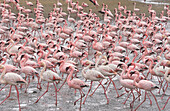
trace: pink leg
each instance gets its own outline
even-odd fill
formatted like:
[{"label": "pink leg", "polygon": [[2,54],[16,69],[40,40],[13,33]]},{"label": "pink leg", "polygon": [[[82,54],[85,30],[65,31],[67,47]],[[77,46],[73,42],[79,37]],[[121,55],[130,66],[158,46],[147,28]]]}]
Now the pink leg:
[{"label": "pink leg", "polygon": [[[109,81],[107,88],[106,86],[106,92],[108,88],[111,83],[111,81]],[[105,85],[108,81],[105,83],[104,83]]]},{"label": "pink leg", "polygon": [[54,87],[55,87],[56,99],[56,107],[57,105],[57,88],[54,82],[53,83]]},{"label": "pink leg", "polygon": [[91,90],[93,81],[91,81],[91,84],[87,94],[86,95],[85,100],[84,98],[83,104],[85,104],[85,102],[90,91]]},{"label": "pink leg", "polygon": [[37,103],[43,95],[44,95],[48,92],[49,82],[48,82],[46,91],[44,92],[42,96],[39,97],[35,103]]},{"label": "pink leg", "polygon": [[166,102],[163,108],[162,109],[163,111],[168,102],[170,98],[170,95]]},{"label": "pink leg", "polygon": [[80,111],[81,111],[82,98],[84,97],[84,93],[80,90],[79,89],[80,95],[81,97],[74,102],[74,105],[76,105],[76,103],[79,99],[80,101],[80,109],[79,107]]},{"label": "pink leg", "polygon": [[19,98],[19,92],[17,86],[15,84],[15,86],[17,93],[18,103],[19,107],[19,111],[21,111],[20,103]]},{"label": "pink leg", "polygon": [[105,88],[104,87],[101,83],[101,82],[97,81],[100,83],[98,84],[101,84],[102,88],[103,86],[105,97],[106,95],[107,103],[108,105],[109,103],[109,101],[107,97]]},{"label": "pink leg", "polygon": [[30,83],[30,77],[28,75],[28,83],[25,90],[25,93],[27,93],[27,90]]},{"label": "pink leg", "polygon": [[[93,92],[93,93],[88,96],[92,96],[101,84],[100,83]],[[99,82],[101,83],[103,81]]]},{"label": "pink leg", "polygon": [[138,111],[136,110],[145,102],[146,98],[146,94],[147,92],[145,90],[145,94],[144,99],[137,107],[134,111]]},{"label": "pink leg", "polygon": [[150,100],[150,104],[152,107],[152,102],[147,92],[148,99]]},{"label": "pink leg", "polygon": [[159,111],[161,111],[160,107],[159,106],[156,98],[152,92],[150,90],[150,92],[153,96],[158,107]]},{"label": "pink leg", "polygon": [[36,75],[38,79],[37,89],[38,88],[40,91],[42,89],[40,81],[40,77],[37,75]]},{"label": "pink leg", "polygon": [[124,87],[123,86],[118,89],[119,90],[120,90]]},{"label": "pink leg", "polygon": [[[20,86],[20,90],[22,88],[23,84],[21,84]],[[27,78],[27,77],[26,75],[25,78],[25,82]]]},{"label": "pink leg", "polygon": [[62,87],[65,83],[67,79],[68,75],[67,76],[63,83],[58,90],[58,93]]},{"label": "pink leg", "polygon": [[9,98],[11,93],[12,85],[10,87],[9,94],[0,104],[1,105],[5,100]]},{"label": "pink leg", "polygon": [[[141,96],[141,94],[136,90],[138,94],[138,97],[134,99],[133,97],[133,101],[130,103],[130,107],[133,108],[133,104],[135,100]],[[132,91],[132,93],[134,97],[134,93]]]},{"label": "pink leg", "polygon": [[6,83],[0,90],[0,91],[6,86],[8,85]]},{"label": "pink leg", "polygon": [[160,76],[160,87],[158,92],[160,95],[161,88],[162,90],[162,85],[163,81]]},{"label": "pink leg", "polygon": [[164,96],[166,91],[168,87],[168,82],[166,82],[165,85],[167,84],[166,88],[163,93],[161,99],[163,99],[163,95]]},{"label": "pink leg", "polygon": [[122,104],[125,104],[130,95],[131,95],[132,91],[131,91],[126,99]]},{"label": "pink leg", "polygon": [[109,78],[113,85],[116,91],[117,95],[118,98],[119,96],[116,86],[115,85],[115,84],[111,78],[109,76]]}]

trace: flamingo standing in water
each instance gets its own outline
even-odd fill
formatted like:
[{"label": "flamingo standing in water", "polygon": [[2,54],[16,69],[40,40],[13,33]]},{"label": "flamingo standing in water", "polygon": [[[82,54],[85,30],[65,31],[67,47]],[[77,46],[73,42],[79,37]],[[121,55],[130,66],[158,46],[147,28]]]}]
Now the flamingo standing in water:
[{"label": "flamingo standing in water", "polygon": [[59,80],[58,81],[62,80],[60,76],[59,78],[59,75],[56,73],[50,70],[46,71],[45,72],[47,65],[46,67],[47,64],[43,61],[39,63],[41,64],[40,65],[44,66],[40,74],[40,76],[41,82],[43,80],[48,82],[46,91],[44,92],[42,96],[39,97],[35,103],[37,103],[43,95],[44,95],[48,92],[49,84],[49,83],[53,83],[54,87],[55,87],[56,97],[56,103],[55,103],[57,106],[57,88],[54,82],[55,81]]},{"label": "flamingo standing in water", "polygon": [[75,69],[76,68],[74,68],[71,66],[70,65],[67,69],[67,70],[71,69],[69,76],[67,77],[67,81],[68,85],[70,88],[74,88],[75,90],[78,89],[80,93],[81,97],[74,102],[74,105],[76,105],[76,103],[79,99],[80,101],[80,106],[79,110],[81,110],[82,98],[84,97],[84,93],[82,92],[82,88],[87,87],[88,87],[88,84],[87,84],[83,81],[79,79],[75,78],[74,77],[71,81],[70,79],[73,75],[73,73]]},{"label": "flamingo standing in water", "polygon": [[2,65],[0,65],[1,70],[3,67],[3,71],[0,77],[0,83],[3,84],[10,84],[11,85],[10,88],[9,94],[0,104],[1,105],[4,101],[10,97],[12,86],[15,86],[16,92],[17,90],[17,95],[19,107],[19,111],[21,111],[19,97],[19,92],[17,86],[17,84],[27,84],[27,83],[21,76],[16,73],[11,72],[5,73],[6,71],[6,67],[5,67]]},{"label": "flamingo standing in water", "polygon": [[[148,80],[141,80],[137,83],[136,81],[138,77],[139,79],[139,74],[137,74],[136,78],[134,80],[134,85],[139,88],[145,90],[145,96],[143,101],[139,104],[135,110],[135,111],[145,102],[146,98],[147,95],[149,99],[150,99],[148,94],[147,91],[149,91],[151,93],[155,100],[158,107],[159,111],[161,111],[160,107],[159,106],[156,98],[152,92],[152,90],[157,89],[160,87],[156,86],[156,84]],[[152,101],[150,100],[150,104],[152,104]]]},{"label": "flamingo standing in water", "polygon": [[[168,83],[170,83],[170,68],[168,69],[167,69],[164,75],[165,81],[166,79],[167,87],[165,90],[165,92],[168,87]],[[162,109],[163,111],[168,102],[170,98],[170,96],[169,96],[165,104]]]},{"label": "flamingo standing in water", "polygon": [[[98,81],[99,83],[100,84],[101,84],[102,88],[103,86],[105,97],[106,95],[107,103],[108,105],[109,103],[109,101],[107,97],[105,88],[104,87],[101,83],[102,81],[99,81],[105,79],[106,77],[100,72],[94,69],[88,69],[91,67],[91,63],[92,62],[88,61],[87,62],[89,65],[82,70],[82,76],[86,79],[91,80],[91,84],[87,94],[86,95],[85,99],[84,100],[83,104],[85,104],[85,102],[90,91],[91,90],[93,81]],[[84,71],[87,70],[86,72]]]}]

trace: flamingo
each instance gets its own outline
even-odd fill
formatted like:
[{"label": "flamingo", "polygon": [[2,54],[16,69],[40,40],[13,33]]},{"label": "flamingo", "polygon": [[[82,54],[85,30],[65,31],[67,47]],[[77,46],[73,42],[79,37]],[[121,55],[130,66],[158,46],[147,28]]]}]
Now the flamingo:
[{"label": "flamingo", "polygon": [[[139,79],[139,73],[137,77],[136,75],[136,78],[134,80],[134,85],[139,88],[145,90],[145,96],[143,101],[137,106],[135,110],[136,110],[144,103],[146,99],[146,94],[149,98],[149,96],[147,92],[148,91],[151,93],[155,100],[158,108],[160,110],[158,111],[162,111],[161,110],[159,106],[156,98],[152,92],[152,90],[157,89],[160,87],[156,86],[156,84],[148,80],[141,80],[137,83],[136,81],[138,77]],[[152,101],[150,99],[150,101],[152,105]]]},{"label": "flamingo", "polygon": [[[98,71],[93,69],[89,69],[91,66],[91,62],[89,61],[88,63],[90,64],[82,70],[82,76],[86,79],[91,80],[91,84],[87,94],[86,95],[85,99],[84,100],[83,104],[85,104],[85,102],[90,91],[91,90],[93,81],[98,81],[99,83],[100,85],[101,83],[102,88],[103,86],[105,97],[106,95],[107,103],[108,105],[109,103],[109,101],[106,94],[106,91],[103,85],[102,85],[100,80],[107,78],[102,74],[102,73]],[[86,72],[84,71],[87,70]]]},{"label": "flamingo", "polygon": [[[168,69],[167,69],[164,75],[165,81],[166,79],[167,86],[168,88],[168,83],[170,83],[170,68]],[[169,96],[165,104],[162,109],[163,111],[168,102],[170,98]],[[166,89],[167,89],[167,88],[166,87]],[[166,91],[166,90],[165,89],[165,91]]]},{"label": "flamingo", "polygon": [[67,81],[68,85],[70,88],[74,88],[75,90],[78,89],[80,93],[81,97],[74,102],[74,105],[76,105],[76,103],[79,99],[80,101],[80,106],[79,110],[81,110],[82,98],[84,97],[84,93],[82,92],[82,88],[87,87],[88,87],[88,84],[87,84],[83,81],[79,79],[75,78],[74,77],[71,81],[70,79],[73,75],[73,73],[75,69],[71,66],[69,66],[66,70],[67,70],[71,69],[69,76],[67,77]]},{"label": "flamingo", "polygon": [[0,83],[3,84],[10,84],[11,85],[10,88],[8,96],[0,103],[0,106],[4,101],[5,103],[5,100],[9,98],[11,94],[12,85],[13,87],[14,85],[17,92],[18,103],[19,107],[19,111],[21,111],[20,103],[19,98],[19,92],[17,86],[17,84],[27,84],[27,83],[21,76],[16,73],[11,72],[5,73],[6,71],[6,67],[5,67],[2,65],[0,65],[1,70],[3,67],[3,71],[0,77]]},{"label": "flamingo", "polygon": [[40,65],[44,66],[42,70],[41,69],[40,77],[41,81],[44,80],[42,81],[47,81],[48,83],[47,84],[47,88],[45,92],[39,97],[35,103],[37,103],[43,95],[44,95],[48,92],[49,84],[49,83],[53,83],[53,84],[55,88],[56,97],[56,101],[55,105],[57,105],[57,88],[54,82],[57,81],[63,80],[60,78],[62,77],[58,77],[60,76],[56,73],[50,70],[45,71],[47,66],[47,64],[43,61],[39,63],[41,64]]}]

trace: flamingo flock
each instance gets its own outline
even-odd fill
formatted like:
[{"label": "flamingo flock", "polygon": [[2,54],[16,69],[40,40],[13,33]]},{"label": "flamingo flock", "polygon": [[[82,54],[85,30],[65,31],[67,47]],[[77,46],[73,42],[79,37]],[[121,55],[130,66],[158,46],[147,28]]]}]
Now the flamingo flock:
[{"label": "flamingo flock", "polygon": [[[17,93],[19,111],[21,111],[19,96],[19,89],[25,89],[25,94],[32,83],[31,79],[35,80],[37,89],[42,90],[42,81],[47,81],[47,90],[34,102],[36,103],[48,92],[49,84],[53,83],[55,91],[56,105],[58,104],[57,98],[58,92],[62,92],[62,87],[67,85],[75,90],[79,90],[81,97],[74,101],[74,106],[80,100],[80,104],[79,111],[89,97],[94,95],[97,89],[102,86],[106,100],[106,104],[109,104],[108,90],[114,88],[116,93],[116,98],[119,98],[127,94],[127,97],[123,103],[124,105],[129,98],[133,98],[129,105],[132,110],[136,111],[148,98],[151,106],[152,104],[150,93],[154,99],[159,111],[164,109],[168,103],[170,95],[163,106],[160,106],[158,99],[155,95],[157,94],[161,95],[161,100],[165,98],[166,92],[169,88],[170,78],[170,31],[166,30],[170,19],[170,11],[169,6],[165,6],[161,13],[157,16],[156,11],[152,9],[152,5],[147,6],[150,16],[146,17],[144,12],[140,14],[140,9],[136,7],[137,3],[133,3],[134,9],[128,11],[126,6],[122,6],[120,2],[118,4],[118,8],[115,8],[114,11],[110,10],[106,4],[102,3],[102,9],[98,13],[103,14],[103,20],[100,18],[90,8],[89,12],[85,12],[84,9],[90,6],[84,2],[80,5],[78,0],[76,3],[71,0],[66,0],[65,4],[67,4],[67,12],[63,11],[61,2],[57,0],[57,4],[54,4],[52,10],[47,18],[43,14],[44,10],[42,5],[39,0],[36,0],[36,4],[26,1],[26,4],[31,8],[26,8],[20,4],[19,0],[4,0],[4,2],[0,3],[0,11],[1,15],[0,24],[0,63],[0,82],[1,86],[0,93],[9,83],[10,87],[9,94],[0,104],[1,106],[10,97],[12,86],[15,86]],[[97,82],[98,86],[93,91],[92,86],[93,82]],[[90,0],[95,6],[100,6],[96,0]],[[115,84],[115,78],[118,78],[120,84]],[[136,103],[137,100],[144,99],[140,104]],[[12,11],[14,7],[18,13],[13,13]],[[34,14],[34,19],[29,15]],[[76,19],[72,16],[76,14]],[[90,84],[86,83],[91,80]],[[123,86],[120,88],[116,87],[118,86]],[[37,8],[32,8],[34,6]],[[89,94],[92,90],[93,92]]]}]

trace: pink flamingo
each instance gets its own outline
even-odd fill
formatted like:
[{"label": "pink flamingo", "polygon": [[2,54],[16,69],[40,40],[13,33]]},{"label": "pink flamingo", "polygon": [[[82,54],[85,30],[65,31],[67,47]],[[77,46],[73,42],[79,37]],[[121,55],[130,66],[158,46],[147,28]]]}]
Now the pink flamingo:
[{"label": "pink flamingo", "polygon": [[[100,83],[104,90],[104,94],[105,94],[107,101],[107,104],[109,104],[109,101],[106,94],[106,91],[104,87],[101,83],[102,81],[99,81],[106,78],[101,72],[98,71],[93,69],[89,69],[91,67],[91,62],[88,62],[90,64],[82,70],[82,75],[85,79],[91,80],[91,84],[87,94],[87,93],[85,98],[83,104],[85,104],[85,101],[86,101],[87,97],[92,87],[92,83],[93,83],[93,81],[98,81],[100,85]],[[86,73],[85,70],[87,70]],[[87,69],[89,69],[88,71]]]},{"label": "pink flamingo", "polygon": [[6,72],[6,68],[2,65],[0,65],[0,68],[3,68],[3,71],[0,77],[0,83],[3,84],[10,84],[11,86],[10,87],[9,94],[0,104],[0,105],[4,102],[6,102],[4,101],[10,97],[11,93],[12,86],[15,86],[15,88],[17,92],[18,103],[19,107],[19,111],[21,111],[19,97],[19,92],[17,86],[18,82],[20,84],[27,84],[27,83],[21,76],[16,73],[11,72],[7,73],[4,72]]},{"label": "pink flamingo", "polygon": [[42,96],[39,97],[35,103],[37,103],[40,99],[40,98],[48,92],[49,84],[49,83],[53,83],[54,87],[55,87],[56,99],[56,103],[55,103],[57,106],[57,88],[54,82],[57,81],[58,81],[62,80],[57,73],[54,72],[50,70],[51,71],[47,70],[49,71],[45,71],[46,69],[47,64],[43,61],[39,63],[41,64],[40,65],[44,66],[42,70],[41,69],[40,77],[41,81],[44,80],[42,81],[47,81],[48,82],[46,91],[42,94]]},{"label": "pink flamingo", "polygon": [[[168,83],[170,83],[170,69],[167,69],[164,75],[164,77],[166,81],[167,86],[165,90],[163,95],[164,95],[166,90],[167,90],[168,86]],[[162,109],[163,110],[167,104],[170,98],[170,97],[169,97],[166,102]],[[162,97],[163,97],[163,96],[162,95]]]},{"label": "pink flamingo", "polygon": [[89,86],[83,81],[79,79],[75,78],[74,77],[71,81],[70,79],[73,75],[74,69],[76,68],[74,68],[70,66],[70,67],[69,66],[66,70],[69,70],[69,68],[71,69],[69,76],[67,77],[67,81],[68,85],[70,88],[74,88],[75,90],[78,89],[80,93],[81,97],[74,102],[74,105],[76,105],[76,103],[79,99],[80,101],[80,106],[79,110],[81,110],[82,98],[84,97],[84,93],[82,92],[82,88],[87,87]]},{"label": "pink flamingo", "polygon": [[[139,73],[138,75],[134,80],[134,85],[139,88],[145,90],[145,96],[143,101],[139,104],[135,110],[135,111],[144,103],[146,99],[146,95],[147,95],[149,99],[149,96],[147,92],[148,91],[151,93],[155,100],[158,107],[159,111],[161,110],[159,106],[156,98],[152,92],[152,90],[159,88],[160,87],[156,86],[157,85],[152,82],[148,80],[141,80],[137,83],[136,81],[138,77],[139,79]],[[151,103],[149,104],[152,104],[152,101],[150,100]]]}]

